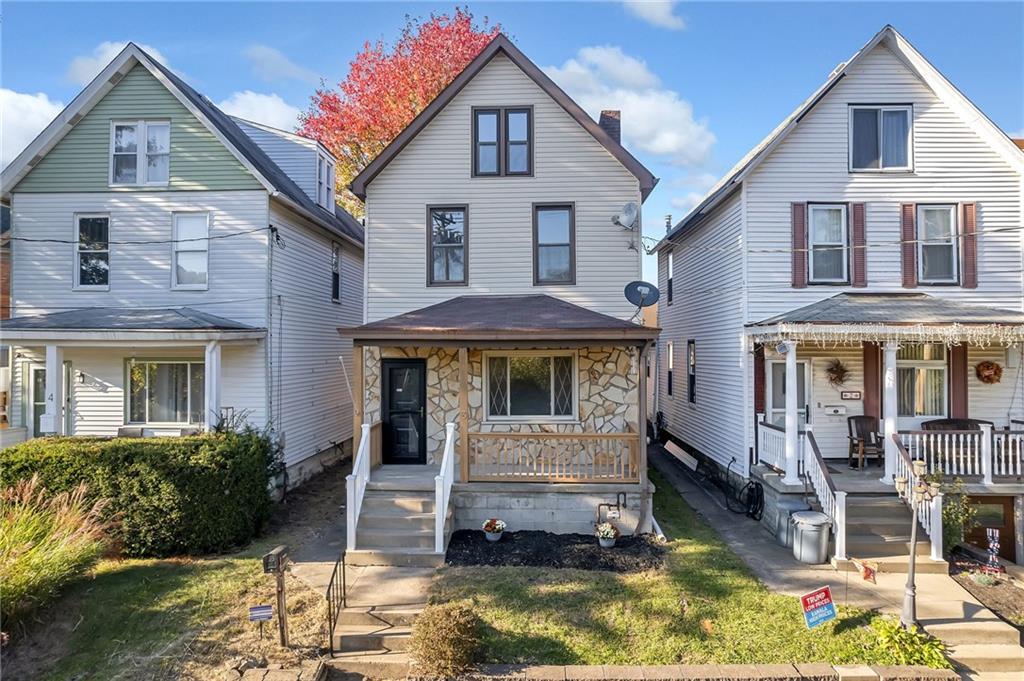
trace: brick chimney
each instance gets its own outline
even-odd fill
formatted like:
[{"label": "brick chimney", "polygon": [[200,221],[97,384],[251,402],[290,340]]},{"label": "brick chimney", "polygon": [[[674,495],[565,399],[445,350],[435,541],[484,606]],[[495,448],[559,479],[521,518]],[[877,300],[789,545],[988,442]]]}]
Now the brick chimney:
[{"label": "brick chimney", "polygon": [[602,129],[617,143],[621,143],[621,112],[618,110],[603,110],[600,115],[599,124]]}]

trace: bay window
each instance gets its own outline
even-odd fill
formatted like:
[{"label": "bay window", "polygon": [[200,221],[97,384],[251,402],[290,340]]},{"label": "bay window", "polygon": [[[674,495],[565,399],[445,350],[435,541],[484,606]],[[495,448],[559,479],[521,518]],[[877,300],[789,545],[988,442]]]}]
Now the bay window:
[{"label": "bay window", "polygon": [[848,281],[848,235],[847,206],[842,204],[809,204],[808,209],[809,215],[808,246],[809,283],[844,283]]},{"label": "bay window", "polygon": [[169,183],[170,146],[170,121],[138,121],[116,121],[111,123],[110,162],[110,184],[117,186],[143,186],[148,185],[163,186]]},{"label": "bay window", "polygon": [[946,417],[947,392],[946,373],[946,347],[942,344],[923,343],[902,345],[897,352],[897,393],[898,417]]},{"label": "bay window", "polygon": [[84,290],[95,289],[106,290],[109,286],[109,216],[80,214],[76,216],[76,235],[74,281],[75,288]]},{"label": "bay window", "polygon": [[525,351],[505,354],[485,354],[487,409],[487,418],[493,420],[514,420],[537,419],[574,420],[576,416],[576,389],[575,354],[570,352]]},{"label": "bay window", "polygon": [[208,282],[209,215],[207,213],[175,213],[174,217],[172,263],[172,288],[188,290],[206,290]]},{"label": "bay window", "polygon": [[912,107],[907,105],[863,106],[850,106],[849,119],[849,162],[851,171],[906,171],[912,168]]},{"label": "bay window", "polygon": [[132,360],[127,364],[128,381],[127,414],[129,423],[154,424],[203,424],[205,417],[205,366],[203,361],[179,360],[139,361]]},{"label": "bay window", "polygon": [[918,205],[917,212],[918,281],[922,283],[955,284],[958,280],[958,239],[956,215],[956,205]]}]

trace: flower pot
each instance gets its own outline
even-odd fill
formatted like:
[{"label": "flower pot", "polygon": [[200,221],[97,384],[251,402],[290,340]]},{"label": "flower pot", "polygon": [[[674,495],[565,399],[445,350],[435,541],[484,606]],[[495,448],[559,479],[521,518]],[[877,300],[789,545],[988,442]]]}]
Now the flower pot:
[{"label": "flower pot", "polygon": [[607,538],[599,537],[599,545],[603,548],[611,548],[615,546],[616,540],[615,538]]},{"label": "flower pot", "polygon": [[496,542],[500,540],[502,536],[502,532],[489,532],[485,531],[485,535],[487,540],[491,542]]}]

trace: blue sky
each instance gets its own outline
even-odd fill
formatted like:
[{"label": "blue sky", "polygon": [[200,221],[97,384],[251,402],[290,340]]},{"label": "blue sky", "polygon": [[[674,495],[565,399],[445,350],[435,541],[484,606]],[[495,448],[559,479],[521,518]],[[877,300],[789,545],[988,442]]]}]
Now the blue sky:
[{"label": "blue sky", "polygon": [[[469,2],[474,15],[500,22],[519,47],[588,109],[623,108],[624,138],[632,150],[662,181],[644,206],[645,233],[660,236],[667,212],[678,220],[709,186],[887,22],[892,24],[1006,132],[1024,134],[1024,3],[888,2],[751,3],[609,2]],[[393,40],[405,16],[452,10],[454,3],[315,3],[33,3],[4,1],[0,73],[3,163],[13,157],[125,40],[150,46],[197,89],[232,112],[280,125],[292,120],[322,78],[332,85],[344,77],[350,60],[365,40]],[[654,276],[650,261],[645,275]]]}]

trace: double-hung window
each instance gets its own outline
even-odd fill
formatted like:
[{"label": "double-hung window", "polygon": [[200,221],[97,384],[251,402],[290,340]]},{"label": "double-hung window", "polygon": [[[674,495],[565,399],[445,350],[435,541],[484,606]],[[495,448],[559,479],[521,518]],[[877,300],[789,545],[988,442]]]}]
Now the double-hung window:
[{"label": "double-hung window", "polygon": [[491,420],[524,420],[535,419],[574,420],[576,416],[576,400],[577,384],[574,353],[561,351],[523,351],[512,353],[485,353],[487,388],[487,417]]},{"label": "double-hung window", "polygon": [[428,207],[428,285],[467,285],[467,269],[468,218],[466,206]]},{"label": "double-hung window", "polygon": [[674,261],[674,256],[673,251],[669,250],[667,256],[667,304],[671,304],[673,300],[673,283]]},{"label": "double-hung window", "polygon": [[673,392],[674,353],[674,345],[672,342],[668,342],[667,347],[667,365],[666,388],[668,396],[672,396]]},{"label": "double-hung window", "polygon": [[917,213],[918,282],[926,284],[954,284],[958,282],[958,235],[955,205],[918,205]]},{"label": "double-hung window", "polygon": [[695,340],[691,339],[687,341],[687,398],[689,403],[696,403],[696,365],[697,361],[696,356]]},{"label": "double-hung window", "polygon": [[167,186],[169,179],[170,151],[170,121],[148,121],[116,121],[111,124],[110,161],[110,184],[116,186]]},{"label": "double-hung window", "polygon": [[202,424],[205,420],[205,367],[203,361],[181,360],[153,361],[131,360],[127,367],[129,387],[127,401],[128,422],[146,424]]},{"label": "double-hung window", "polygon": [[110,266],[109,237],[109,215],[98,215],[80,214],[75,216],[76,232],[74,283],[75,288],[86,290],[92,289],[105,290],[109,287]]},{"label": "double-hung window", "polygon": [[574,206],[570,204],[535,204],[533,225],[534,261],[534,285],[553,284],[575,284],[575,233]]},{"label": "double-hung window", "polygon": [[473,110],[473,164],[472,175],[477,176],[530,175],[533,170],[533,138],[532,109],[528,107],[510,107],[508,108],[482,108]]},{"label": "double-hung window", "polygon": [[325,154],[319,154],[317,160],[317,203],[328,210],[332,210],[332,206],[334,191],[334,165]]},{"label": "double-hung window", "polygon": [[808,209],[809,214],[808,245],[808,254],[809,282],[814,283],[844,283],[848,281],[848,225],[846,204],[809,204]]},{"label": "double-hung window", "polygon": [[897,352],[897,394],[898,416],[903,417],[944,417],[946,413],[947,396],[946,371],[946,347],[942,344],[921,343],[923,344],[904,344]]},{"label": "double-hung window", "polygon": [[332,242],[331,267],[331,298],[333,302],[340,302],[341,296],[340,264],[341,254],[340,245]]},{"label": "double-hung window", "polygon": [[174,218],[172,260],[172,288],[190,290],[205,290],[208,286],[209,213],[175,213]]},{"label": "double-hung window", "polygon": [[849,107],[849,162],[851,171],[907,171],[912,169],[912,107],[908,105],[882,106],[867,106],[857,105]]}]

